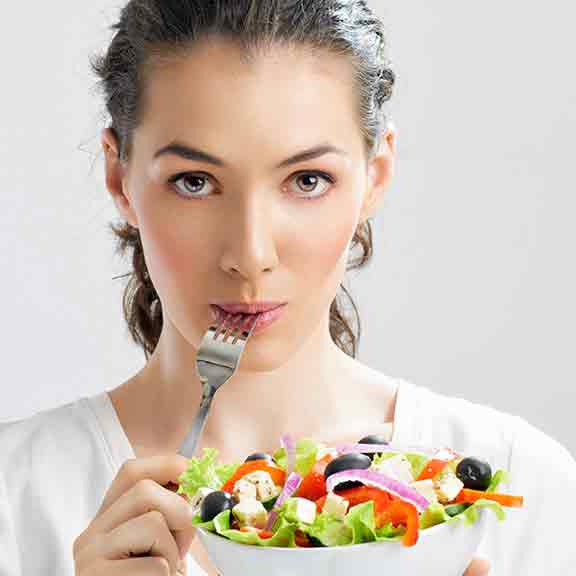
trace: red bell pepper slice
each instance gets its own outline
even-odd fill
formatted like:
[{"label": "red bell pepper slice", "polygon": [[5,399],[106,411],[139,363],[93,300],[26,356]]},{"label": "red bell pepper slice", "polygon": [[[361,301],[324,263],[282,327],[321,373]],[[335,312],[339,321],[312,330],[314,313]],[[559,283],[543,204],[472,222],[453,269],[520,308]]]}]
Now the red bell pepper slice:
[{"label": "red bell pepper slice", "polygon": [[312,544],[307,534],[299,530],[296,530],[294,534],[295,540],[295,544],[299,547],[312,547]]},{"label": "red bell pepper slice", "polygon": [[506,507],[523,507],[523,497],[513,495],[489,492],[463,488],[453,501],[455,503],[473,503],[480,499],[486,499],[494,501]]},{"label": "red bell pepper slice", "polygon": [[324,476],[324,471],[329,462],[333,459],[332,455],[328,454],[316,462],[311,470],[303,479],[295,495],[301,497],[314,501],[316,501],[327,493]]},{"label": "red bell pepper slice", "polygon": [[385,510],[376,513],[376,527],[379,528],[390,522],[395,526],[401,524],[406,527],[406,531],[402,537],[402,544],[405,546],[414,546],[418,540],[419,532],[419,517],[418,512],[414,505],[400,499],[394,499]]},{"label": "red bell pepper slice", "polygon": [[432,479],[444,469],[449,462],[446,460],[434,459],[430,459],[426,464],[424,468],[420,474],[417,478],[417,481],[423,480]]},{"label": "red bell pepper slice", "polygon": [[358,486],[360,487],[349,488],[336,492],[338,496],[342,497],[348,501],[351,507],[369,501],[374,501],[374,509],[376,513],[380,512],[388,508],[389,505],[393,498],[388,492],[372,486]]},{"label": "red bell pepper slice", "polygon": [[232,494],[235,483],[244,476],[252,472],[261,470],[269,473],[275,485],[280,486],[284,485],[286,474],[283,469],[275,467],[269,465],[269,461],[265,460],[255,460],[242,463],[235,472],[224,484],[221,488],[221,490]]}]

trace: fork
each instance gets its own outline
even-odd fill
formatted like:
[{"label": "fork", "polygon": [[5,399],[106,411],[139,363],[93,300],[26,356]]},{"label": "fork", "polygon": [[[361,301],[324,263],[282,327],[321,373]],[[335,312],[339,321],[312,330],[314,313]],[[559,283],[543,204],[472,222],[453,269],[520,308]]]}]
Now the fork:
[{"label": "fork", "polygon": [[237,320],[228,325],[231,315],[226,316],[220,324],[214,324],[209,327],[202,340],[196,355],[196,369],[204,387],[199,409],[190,429],[178,453],[189,459],[193,457],[200,438],[215,394],[219,388],[229,380],[236,370],[246,343],[252,334],[259,315],[255,313],[253,322],[248,330],[243,328],[247,317],[237,314],[241,321]]}]

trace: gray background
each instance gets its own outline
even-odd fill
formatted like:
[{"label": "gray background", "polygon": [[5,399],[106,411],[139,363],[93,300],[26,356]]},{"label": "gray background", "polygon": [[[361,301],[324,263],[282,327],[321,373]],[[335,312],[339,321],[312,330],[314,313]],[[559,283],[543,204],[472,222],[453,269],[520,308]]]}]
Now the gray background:
[{"label": "gray background", "polygon": [[[372,4],[385,19],[398,82],[391,109],[399,136],[397,175],[375,222],[376,257],[367,269],[351,275],[348,283],[362,312],[361,360],[389,374],[523,416],[576,453],[574,425],[576,367],[574,363],[576,275],[574,269],[576,194],[573,157],[576,128],[576,77],[574,70],[576,8],[569,2],[394,0]],[[0,60],[2,72],[0,140],[0,297],[2,302],[0,419],[19,417],[115,386],[139,369],[145,357],[130,341],[120,313],[123,280],[111,280],[129,267],[113,254],[113,242],[105,224],[118,216],[104,187],[99,131],[105,120],[88,65],[88,55],[104,46],[121,2],[62,0],[36,4],[13,3],[0,22]]]}]

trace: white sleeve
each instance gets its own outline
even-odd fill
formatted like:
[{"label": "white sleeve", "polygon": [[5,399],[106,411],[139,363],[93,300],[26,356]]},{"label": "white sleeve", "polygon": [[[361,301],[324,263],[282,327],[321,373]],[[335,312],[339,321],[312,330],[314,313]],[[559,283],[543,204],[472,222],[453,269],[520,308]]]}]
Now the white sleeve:
[{"label": "white sleeve", "polygon": [[19,576],[21,572],[17,542],[15,535],[4,477],[0,474],[0,576]]},{"label": "white sleeve", "polygon": [[[524,509],[514,510],[514,543],[511,547],[510,574],[522,576],[564,576],[576,573],[576,547],[574,541],[574,525],[576,521],[576,462],[564,446],[518,416],[516,431],[512,446],[510,463],[511,481],[511,493],[524,496]],[[506,555],[506,548],[500,551]]]}]

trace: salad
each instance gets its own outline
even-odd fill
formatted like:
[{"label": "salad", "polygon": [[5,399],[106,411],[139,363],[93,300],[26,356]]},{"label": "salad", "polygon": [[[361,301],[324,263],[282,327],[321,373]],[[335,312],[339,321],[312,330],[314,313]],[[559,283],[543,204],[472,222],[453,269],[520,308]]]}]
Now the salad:
[{"label": "salad", "polygon": [[445,522],[476,523],[481,508],[490,508],[499,520],[505,519],[504,507],[523,507],[523,497],[498,492],[499,483],[509,481],[506,470],[492,471],[489,463],[475,457],[461,455],[450,449],[418,449],[393,445],[377,435],[366,436],[357,442],[332,446],[305,437],[295,441],[290,435],[283,435],[279,448],[272,454],[259,452],[249,455],[243,463],[227,464],[218,462],[218,450],[204,447],[203,456],[189,459],[187,470],[179,477],[178,493],[185,494],[194,510],[194,525],[236,542],[251,545],[285,547],[329,547],[377,541],[400,541],[405,546],[416,545],[421,531]]}]

